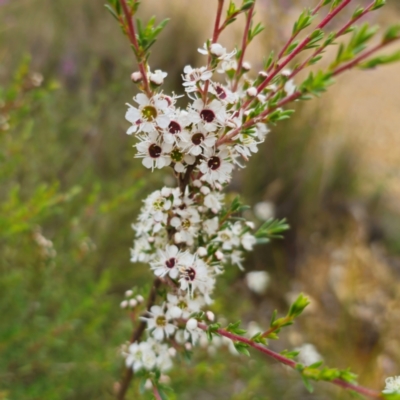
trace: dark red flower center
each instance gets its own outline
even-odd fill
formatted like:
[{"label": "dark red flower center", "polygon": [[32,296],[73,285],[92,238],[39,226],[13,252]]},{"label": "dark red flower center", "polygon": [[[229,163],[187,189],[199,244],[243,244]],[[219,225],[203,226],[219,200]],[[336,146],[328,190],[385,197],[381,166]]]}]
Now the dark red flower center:
[{"label": "dark red flower center", "polygon": [[222,87],[218,86],[216,88],[217,95],[220,99],[224,99],[228,96],[227,95],[225,91]]},{"label": "dark red flower center", "polygon": [[205,121],[209,123],[211,123],[215,118],[215,114],[212,110],[208,109],[203,109],[200,113],[201,118]]},{"label": "dark red flower center", "polygon": [[197,133],[192,136],[192,143],[195,145],[200,145],[203,141],[205,137],[202,133]]},{"label": "dark red flower center", "polygon": [[174,268],[176,264],[176,259],[172,257],[173,258],[171,258],[165,262],[166,267],[170,269]]},{"label": "dark red flower center", "polygon": [[194,268],[190,267],[186,270],[186,280],[191,281],[193,281],[194,280],[196,276],[196,272]]},{"label": "dark red flower center", "polygon": [[149,153],[150,157],[155,158],[159,158],[162,152],[162,151],[161,147],[155,144],[151,144],[149,147]]},{"label": "dark red flower center", "polygon": [[174,121],[171,121],[169,125],[168,129],[171,134],[175,134],[181,132],[181,127],[178,122]]},{"label": "dark red flower center", "polygon": [[220,157],[214,156],[208,160],[208,167],[212,169],[212,170],[216,170],[220,167],[221,163]]}]

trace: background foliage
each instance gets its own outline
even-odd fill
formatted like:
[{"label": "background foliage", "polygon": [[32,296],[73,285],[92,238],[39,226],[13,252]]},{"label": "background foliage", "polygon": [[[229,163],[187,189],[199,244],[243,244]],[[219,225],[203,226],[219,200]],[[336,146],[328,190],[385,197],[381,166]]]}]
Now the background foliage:
[{"label": "background foliage", "polygon": [[[124,104],[134,95],[129,76],[134,67],[129,47],[100,1],[56,0],[0,1],[0,326],[0,399],[111,399],[114,385],[121,373],[118,347],[130,336],[131,320],[118,308],[124,291],[135,285],[140,287],[150,282],[148,268],[128,262],[133,234],[129,223],[134,221],[143,197],[161,184],[173,184],[170,177],[159,172],[150,175],[133,156],[131,139],[125,135]],[[292,228],[283,241],[260,247],[247,263],[247,269],[264,269],[271,273],[272,285],[264,296],[253,295],[245,285],[243,273],[232,269],[218,292],[223,293],[214,306],[215,312],[235,321],[239,315],[245,325],[252,321],[267,325],[274,307],[284,314],[294,295],[303,290],[312,297],[311,308],[274,348],[281,350],[312,341],[330,366],[347,367],[360,374],[360,382],[380,389],[386,376],[398,374],[400,355],[398,334],[400,293],[399,185],[398,116],[399,92],[395,90],[399,65],[369,73],[351,72],[318,104],[303,106],[290,121],[273,130],[261,151],[238,176],[229,190],[242,193],[248,203],[273,202],[278,217],[287,217]],[[298,376],[261,357],[239,358],[225,350],[213,357],[197,350],[193,364],[183,361],[171,374],[172,384],[180,399],[266,399],[349,398],[347,394],[322,383],[314,395],[307,394]],[[151,64],[169,72],[169,89],[179,91],[180,73],[185,64],[196,64],[196,51],[209,33],[213,15],[208,4],[195,0],[191,9],[180,0],[166,2],[144,1],[144,13],[173,18],[153,52]],[[309,2],[278,2],[260,1],[258,18],[268,25],[252,55],[280,44],[280,38],[287,35],[299,8]],[[398,18],[395,6],[377,17],[383,21]],[[222,39],[228,44],[238,40],[240,27]],[[138,398],[137,386],[132,388],[131,398]]]}]

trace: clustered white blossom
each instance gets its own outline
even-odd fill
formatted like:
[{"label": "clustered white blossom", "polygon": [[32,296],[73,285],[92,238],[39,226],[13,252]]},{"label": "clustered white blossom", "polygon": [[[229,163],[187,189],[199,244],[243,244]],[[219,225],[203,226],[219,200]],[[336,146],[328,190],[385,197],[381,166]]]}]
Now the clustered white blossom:
[{"label": "clustered white blossom", "polygon": [[393,376],[395,377],[390,377],[385,380],[386,386],[384,390],[383,389],[383,393],[388,394],[400,394],[400,376]]},{"label": "clustered white blossom", "polygon": [[[278,90],[275,83],[258,93],[256,80],[252,81],[246,74],[250,67],[249,63],[243,63],[240,85],[234,85],[233,78],[238,67],[234,51],[229,52],[218,43],[204,45],[199,51],[212,59],[212,64],[198,68],[185,67],[182,76],[184,88],[191,102],[185,110],[176,107],[177,95],[168,96],[159,90],[150,97],[141,92],[135,96],[133,105],[129,104],[126,119],[132,124],[126,133],[136,136],[138,141],[134,146],[145,167],[152,170],[171,166],[181,184],[178,188],[165,187],[154,192],[146,198],[137,221],[133,226],[136,236],[131,253],[131,261],[148,263],[153,274],[168,283],[168,293],[161,304],[154,305],[142,319],[146,322],[149,335],[146,341],[132,343],[124,352],[127,366],[136,371],[143,369],[149,371],[157,369],[163,372],[171,366],[171,353],[173,349],[166,344],[172,338],[175,345],[181,345],[187,349],[197,343],[204,345],[207,337],[191,314],[202,311],[211,304],[217,276],[223,273],[225,268],[232,265],[242,268],[245,251],[251,251],[256,243],[252,222],[231,219],[225,204],[225,197],[220,191],[230,182],[234,168],[242,166],[241,160],[247,161],[250,156],[258,150],[257,146],[263,142],[269,130],[261,118],[254,123],[251,128],[241,129],[242,125],[260,111],[270,92]],[[167,73],[157,70],[148,76],[153,86],[162,84]],[[283,78],[281,90],[291,94],[295,88],[292,81]],[[226,80],[225,84],[212,80],[214,72],[222,73]],[[123,308],[136,306],[137,301],[133,299],[121,302]],[[143,78],[140,73],[133,73],[132,80],[137,83]],[[248,101],[253,105],[244,113],[241,106]],[[224,137],[233,131],[238,132],[223,144]],[[263,274],[262,290],[268,283]],[[208,311],[206,315],[211,321],[215,317]]]}]

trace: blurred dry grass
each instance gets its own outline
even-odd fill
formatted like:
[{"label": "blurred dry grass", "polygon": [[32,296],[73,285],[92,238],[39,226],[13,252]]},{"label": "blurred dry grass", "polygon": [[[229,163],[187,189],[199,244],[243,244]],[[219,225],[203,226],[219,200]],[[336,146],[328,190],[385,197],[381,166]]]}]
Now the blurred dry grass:
[{"label": "blurred dry grass", "polygon": [[[322,99],[299,108],[292,122],[283,124],[271,133],[265,145],[246,171],[237,177],[232,189],[243,193],[254,203],[262,199],[275,202],[279,217],[288,217],[292,228],[284,242],[259,249],[248,263],[272,271],[273,286],[265,297],[251,297],[235,271],[222,286],[225,296],[217,302],[216,308],[230,315],[242,314],[244,320],[267,321],[273,307],[285,310],[287,294],[303,290],[313,297],[312,308],[277,346],[295,347],[304,341],[315,342],[330,366],[351,367],[366,385],[380,387],[385,376],[397,374],[400,367],[400,340],[398,335],[400,298],[400,230],[399,187],[400,65],[394,65],[374,71],[347,73]],[[42,124],[42,141],[65,151],[52,154],[35,152],[24,168],[23,174],[38,174],[42,180],[59,179],[65,188],[77,183],[87,186],[94,177],[103,189],[112,193],[145,175],[139,163],[132,160],[131,143],[124,133],[124,104],[134,94],[128,76],[134,66],[129,48],[111,17],[102,9],[103,0],[84,2],[77,0],[14,0],[0,3],[0,81],[5,81],[25,53],[32,54],[34,69],[41,72],[47,80],[55,79],[62,85],[57,100],[47,112],[53,124]],[[151,66],[169,71],[169,89],[178,90],[184,64],[200,64],[201,59],[196,50],[203,42],[213,23],[214,1],[144,0],[143,15],[173,18],[163,37],[153,50]],[[261,398],[266,378],[275,398],[296,399],[308,397],[297,384],[297,377],[283,376],[283,382],[273,383],[282,373],[279,367],[271,367],[272,373],[263,369],[264,361],[255,364],[233,365],[231,374],[226,371],[226,360],[213,361],[211,372],[207,360],[188,372],[197,374],[191,383],[186,376],[174,376],[183,398],[210,399],[230,398],[231,381],[237,393],[235,399]],[[147,278],[138,267],[132,272],[127,253],[132,234],[126,225],[141,202],[139,197],[112,221],[101,222],[97,237],[97,254],[90,266],[99,274],[111,266],[116,277],[122,276],[110,290],[116,300],[126,287],[128,277],[141,282]],[[260,0],[257,16],[268,25],[256,45],[250,48],[249,58],[255,70],[261,65],[260,55],[283,42],[301,6],[310,6],[309,0],[276,2]],[[395,3],[374,17],[383,24],[400,18]],[[242,20],[221,38],[227,46],[239,41]],[[159,183],[161,178],[155,178],[146,185],[146,192]],[[289,379],[293,389],[284,391],[285,379]],[[343,395],[326,389],[330,397]],[[56,236],[58,227],[54,226],[48,230]],[[222,381],[225,392],[219,393]],[[209,386],[202,388],[204,378]]]}]

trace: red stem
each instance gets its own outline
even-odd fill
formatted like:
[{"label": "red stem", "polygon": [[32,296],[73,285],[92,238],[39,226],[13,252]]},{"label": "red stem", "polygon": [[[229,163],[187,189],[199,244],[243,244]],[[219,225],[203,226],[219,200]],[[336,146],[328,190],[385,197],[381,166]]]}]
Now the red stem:
[{"label": "red stem", "polygon": [[153,393],[156,400],[162,400],[162,398],[156,386],[155,385],[154,383],[153,385]]},{"label": "red stem", "polygon": [[[273,107],[264,111],[264,112],[257,116],[252,118],[241,126],[235,129],[228,134],[224,136],[217,141],[216,146],[219,146],[229,141],[233,138],[243,129],[253,126],[257,121],[261,121],[267,117],[270,113],[292,101],[296,100],[304,94],[306,94],[299,91],[295,91],[292,95],[287,97],[283,99],[279,102]],[[354,67],[361,62],[377,51],[389,44],[395,41],[400,39],[399,37],[388,42],[381,43],[375,46],[369,50],[360,55],[350,62],[336,69],[332,72],[332,76],[336,76]]]},{"label": "red stem", "polygon": [[254,3],[252,7],[248,11],[246,23],[242,40],[242,50],[238,64],[236,72],[235,82],[232,90],[234,93],[237,89],[241,74],[241,71],[243,63],[245,52],[247,48],[248,42],[248,34],[251,24],[255,3]]},{"label": "red stem", "polygon": [[139,70],[142,76],[144,87],[146,93],[149,98],[151,97],[152,93],[150,89],[145,65],[143,61],[139,57],[140,51],[138,42],[136,36],[135,28],[133,23],[131,11],[129,9],[126,0],[120,0],[125,16],[126,21],[128,26],[128,36],[130,40],[136,51],[136,56],[138,63]]},{"label": "red stem", "polygon": [[[220,328],[216,332],[222,336],[226,337],[234,341],[244,343],[251,347],[276,360],[281,363],[286,365],[292,368],[295,368],[297,364],[296,362],[280,354],[273,351],[262,345],[244,337],[237,335]],[[354,384],[349,383],[341,379],[338,378],[331,381],[333,383],[346,389],[352,390],[369,397],[378,399],[382,398],[380,393],[376,391]],[[203,330],[207,332],[208,326],[202,323],[198,323],[198,327]]]},{"label": "red stem", "polygon": [[[281,64],[276,64],[275,68],[265,80],[258,86],[257,91],[259,93],[268,85],[277,74],[297,56],[307,45],[311,39],[311,35],[308,35],[294,50]],[[316,28],[317,29],[321,29],[327,25],[339,12],[349,4],[353,0],[344,0],[342,3],[326,16]],[[248,100],[241,108],[245,108],[249,105],[252,100]]]},{"label": "red stem", "polygon": [[[224,2],[224,0],[218,0],[218,7],[215,21],[214,25],[214,29],[212,39],[212,43],[216,43],[218,40],[219,35],[221,31],[219,29],[222,13]],[[206,104],[209,85],[208,79],[205,83],[203,94],[203,100],[204,104]],[[208,59],[207,65],[207,69],[209,69],[211,62],[211,54],[209,54]]]},{"label": "red stem", "polygon": [[[356,22],[361,18],[371,11],[375,3],[376,2],[372,2],[360,15],[354,18],[353,18],[338,31],[335,36],[335,39],[341,36]],[[297,68],[292,72],[288,79],[291,79],[307,66],[311,59],[312,59],[320,54],[327,46],[321,46]]]}]

